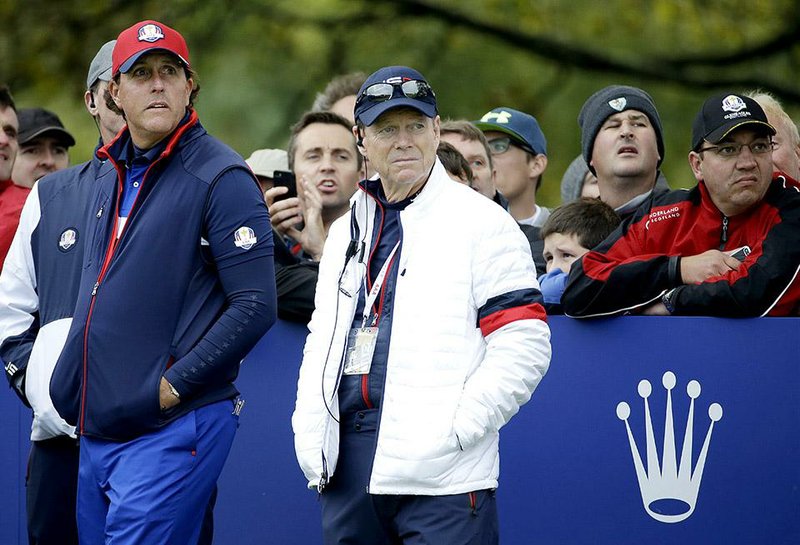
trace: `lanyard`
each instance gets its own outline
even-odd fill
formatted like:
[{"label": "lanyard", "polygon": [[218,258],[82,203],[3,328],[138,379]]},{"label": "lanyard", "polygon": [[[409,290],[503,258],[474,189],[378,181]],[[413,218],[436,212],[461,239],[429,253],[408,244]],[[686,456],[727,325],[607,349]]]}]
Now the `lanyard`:
[{"label": "lanyard", "polygon": [[[375,281],[365,300],[362,316],[362,328],[366,326],[372,308],[383,286],[384,281],[400,243],[400,241],[398,241],[393,248],[387,257],[375,280]],[[372,325],[376,323],[379,317],[377,313]]]}]

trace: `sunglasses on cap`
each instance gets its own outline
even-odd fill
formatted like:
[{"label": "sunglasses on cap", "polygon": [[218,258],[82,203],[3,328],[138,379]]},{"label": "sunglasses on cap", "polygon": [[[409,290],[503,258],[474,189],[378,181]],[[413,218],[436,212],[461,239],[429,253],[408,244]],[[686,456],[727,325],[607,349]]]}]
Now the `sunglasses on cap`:
[{"label": "sunglasses on cap", "polygon": [[380,102],[389,100],[394,96],[395,88],[399,87],[403,95],[408,98],[415,99],[420,99],[429,96],[435,98],[435,95],[432,89],[426,82],[417,80],[409,80],[401,83],[376,83],[371,85],[364,90],[359,97],[357,103],[360,103],[366,100]]},{"label": "sunglasses on cap", "polygon": [[537,156],[537,152],[532,148],[526,144],[515,140],[508,136],[498,137],[487,142],[489,148],[492,155],[499,155],[507,152],[510,146],[513,145],[520,148],[529,153]]}]

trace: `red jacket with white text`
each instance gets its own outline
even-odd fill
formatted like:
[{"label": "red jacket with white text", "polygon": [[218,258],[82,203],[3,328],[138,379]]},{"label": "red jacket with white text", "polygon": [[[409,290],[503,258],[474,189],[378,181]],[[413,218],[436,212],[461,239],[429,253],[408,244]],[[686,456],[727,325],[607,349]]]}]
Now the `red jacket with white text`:
[{"label": "red jacket with white text", "polygon": [[[797,316],[800,310],[800,192],[792,181],[783,176],[776,175],[764,198],[749,211],[727,218],[714,205],[703,181],[692,189],[673,191],[655,196],[596,248],[574,263],[562,300],[565,314],[576,317],[594,317],[616,315],[646,307],[674,288],[669,298],[674,314],[734,317],[761,316]],[[737,269],[697,284],[683,284],[680,275],[680,258],[702,253],[711,249],[718,249],[740,258],[742,265]]]}]

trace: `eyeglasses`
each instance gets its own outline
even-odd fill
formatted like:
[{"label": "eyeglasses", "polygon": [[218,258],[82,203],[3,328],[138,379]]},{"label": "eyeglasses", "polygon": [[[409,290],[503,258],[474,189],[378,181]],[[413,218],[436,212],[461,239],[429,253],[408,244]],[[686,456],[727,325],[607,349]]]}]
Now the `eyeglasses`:
[{"label": "eyeglasses", "polygon": [[492,139],[487,142],[489,148],[492,155],[501,155],[508,151],[509,147],[513,145],[520,148],[529,153],[536,155],[538,154],[529,146],[523,143],[512,140],[509,136]]},{"label": "eyeglasses", "polygon": [[712,151],[721,158],[733,158],[739,156],[743,148],[747,147],[753,155],[762,155],[773,151],[776,147],[775,143],[769,140],[759,140],[748,144],[732,143],[727,143],[716,146],[709,146],[699,149],[697,152]]},{"label": "eyeglasses", "polygon": [[429,96],[435,98],[435,95],[432,89],[426,82],[417,80],[408,80],[401,83],[376,83],[371,85],[364,90],[359,97],[357,102],[360,103],[366,100],[380,102],[389,100],[394,96],[395,88],[399,88],[405,97],[413,99],[420,99]]}]

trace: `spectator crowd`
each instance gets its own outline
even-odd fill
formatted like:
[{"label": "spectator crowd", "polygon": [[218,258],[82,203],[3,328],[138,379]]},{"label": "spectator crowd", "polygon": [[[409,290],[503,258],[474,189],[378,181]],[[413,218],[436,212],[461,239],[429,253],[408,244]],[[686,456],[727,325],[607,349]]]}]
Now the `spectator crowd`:
[{"label": "spectator crowd", "polygon": [[[672,190],[659,168],[667,152],[657,104],[646,90],[621,84],[598,89],[575,114],[581,152],[563,173],[547,171],[554,150],[535,116],[505,104],[465,119],[450,119],[438,109],[434,85],[410,67],[385,67],[370,75],[359,72],[335,77],[287,132],[286,149],[249,149],[246,160],[204,131],[192,103],[198,92],[187,46],[178,32],[156,21],[143,21],[102,46],[88,65],[84,105],[98,127],[98,142],[78,142],[48,105],[17,106],[8,87],[0,84],[0,353],[11,389],[34,411],[27,503],[30,543],[79,543],[102,543],[105,535],[117,535],[122,543],[161,543],[154,536],[177,531],[194,543],[212,543],[215,484],[234,436],[237,364],[277,317],[310,324],[294,419],[299,465],[321,495],[326,542],[348,542],[350,534],[375,543],[389,535],[385,521],[434,536],[434,543],[461,539],[458,521],[445,532],[412,521],[432,509],[449,513],[451,494],[467,493],[486,543],[497,533],[493,510],[498,429],[529,399],[551,358],[546,313],[581,318],[629,315],[800,316],[800,139],[797,126],[774,97],[754,89],[709,94],[693,119],[686,163],[695,180],[670,180],[689,189]],[[195,468],[167,482],[152,477],[184,462],[163,454],[181,446],[180,430],[189,416],[210,447],[194,446]],[[426,415],[431,437],[405,434],[416,426],[413,398],[425,395],[417,365],[426,357],[436,357],[443,369],[425,373],[441,421]],[[550,210],[537,199],[541,185],[560,178],[562,205]],[[69,149],[94,145],[92,160],[69,167]],[[439,502],[378,503],[373,497],[406,498],[423,495]],[[170,486],[190,481],[192,493],[171,500]],[[171,520],[139,520],[148,509]],[[453,444],[430,446],[452,430]],[[436,298],[443,310],[419,310]],[[380,405],[390,388],[394,405]],[[349,503],[353,497],[372,498],[368,504]]]}]

